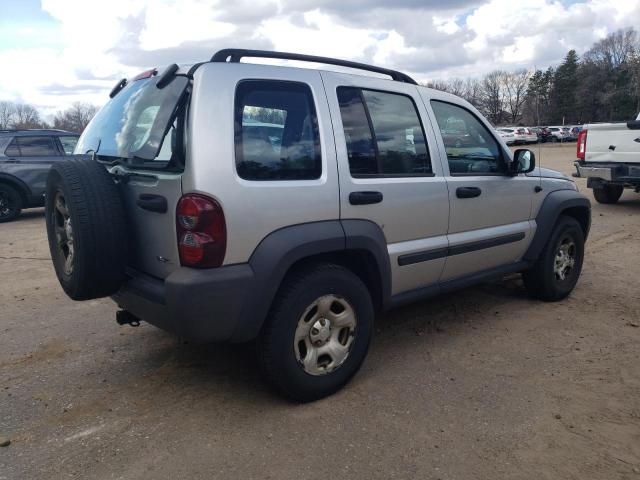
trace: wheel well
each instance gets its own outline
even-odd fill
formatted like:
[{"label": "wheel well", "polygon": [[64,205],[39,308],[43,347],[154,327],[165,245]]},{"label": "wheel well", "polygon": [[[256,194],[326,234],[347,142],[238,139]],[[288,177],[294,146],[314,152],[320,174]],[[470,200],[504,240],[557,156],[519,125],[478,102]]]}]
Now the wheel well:
[{"label": "wheel well", "polygon": [[16,190],[20,194],[24,207],[27,207],[28,203],[28,195],[23,186],[19,184],[19,183],[3,177],[0,177],[0,184],[8,185]]},{"label": "wheel well", "polygon": [[585,240],[587,237],[589,232],[590,224],[590,213],[588,209],[584,207],[571,207],[562,211],[561,215],[569,216],[575,218],[580,224],[584,234]]},{"label": "wheel well", "polygon": [[375,309],[380,311],[383,307],[383,298],[382,283],[374,255],[370,251],[359,249],[350,249],[331,252],[323,253],[306,257],[295,262],[286,272],[285,277],[295,270],[306,267],[311,264],[318,263],[332,263],[340,265],[350,270],[360,278],[369,290]]}]

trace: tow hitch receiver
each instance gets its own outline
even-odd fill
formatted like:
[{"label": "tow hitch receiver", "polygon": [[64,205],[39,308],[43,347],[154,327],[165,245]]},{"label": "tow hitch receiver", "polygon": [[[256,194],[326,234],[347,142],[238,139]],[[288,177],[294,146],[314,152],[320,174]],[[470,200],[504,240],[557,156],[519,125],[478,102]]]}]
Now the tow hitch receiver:
[{"label": "tow hitch receiver", "polygon": [[116,313],[116,320],[119,325],[129,325],[133,327],[138,327],[140,324],[140,319],[127,310],[118,310]]}]

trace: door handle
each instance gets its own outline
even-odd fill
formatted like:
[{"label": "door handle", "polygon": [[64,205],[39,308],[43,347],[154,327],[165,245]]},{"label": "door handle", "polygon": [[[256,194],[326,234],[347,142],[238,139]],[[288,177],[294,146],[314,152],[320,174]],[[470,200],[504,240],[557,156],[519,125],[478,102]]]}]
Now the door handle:
[{"label": "door handle", "polygon": [[15,164],[20,163],[20,161],[14,158],[8,158],[5,163]]},{"label": "door handle", "polygon": [[349,200],[350,204],[355,205],[363,205],[381,203],[383,200],[383,195],[381,192],[373,191],[362,191],[358,192],[351,192],[349,195]]},{"label": "door handle", "polygon": [[481,189],[477,187],[460,187],[456,189],[456,196],[459,198],[470,198],[477,197],[481,195]]},{"label": "door handle", "polygon": [[167,213],[167,201],[165,197],[159,195],[149,194],[140,194],[136,202],[139,207],[146,210],[158,213]]}]

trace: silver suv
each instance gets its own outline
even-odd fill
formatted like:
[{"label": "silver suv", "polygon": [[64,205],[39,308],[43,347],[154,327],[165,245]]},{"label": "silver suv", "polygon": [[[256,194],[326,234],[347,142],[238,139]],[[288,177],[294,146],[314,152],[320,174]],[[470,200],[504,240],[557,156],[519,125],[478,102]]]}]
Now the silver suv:
[{"label": "silver suv", "polygon": [[[137,324],[141,319],[183,337],[204,342],[256,342],[260,365],[273,385],[292,400],[309,401],[335,392],[355,374],[367,354],[376,312],[515,272],[522,272],[527,291],[544,300],[561,300],[573,290],[581,271],[585,241],[590,227],[590,204],[566,175],[536,167],[533,152],[518,149],[513,155],[488,122],[473,106],[456,96],[422,87],[405,74],[377,67],[321,57],[236,49],[219,51],[208,63],[146,71],[134,79],[121,81],[81,137],[75,152],[93,155],[95,162],[68,161],[53,168],[48,179],[46,220],[53,262],[64,291],[74,300],[111,296],[119,307],[118,322]],[[242,57],[264,57],[323,63],[375,72],[391,79],[310,69],[240,63]]]},{"label": "silver suv", "polygon": [[40,207],[44,205],[44,193],[46,180],[49,168],[54,163],[65,159],[66,155],[72,154],[78,140],[78,134],[61,130],[51,129],[24,129],[20,130],[0,130],[0,223],[14,220],[24,208]]}]

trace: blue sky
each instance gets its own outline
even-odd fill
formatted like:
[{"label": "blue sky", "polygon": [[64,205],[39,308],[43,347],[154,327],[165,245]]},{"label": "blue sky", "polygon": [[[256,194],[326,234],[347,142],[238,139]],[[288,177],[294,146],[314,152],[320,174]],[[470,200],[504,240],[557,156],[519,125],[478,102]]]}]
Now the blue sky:
[{"label": "blue sky", "polygon": [[5,0],[0,0],[0,64],[5,75],[0,83],[0,100],[22,101],[36,105],[46,117],[76,101],[103,104],[114,81],[150,67],[176,62],[187,63],[206,59],[218,48],[237,47],[272,49],[338,57],[404,70],[421,81],[481,75],[497,68],[509,70],[556,65],[571,47],[583,52],[599,39],[620,28],[635,26],[640,18],[640,0],[250,0]]}]

